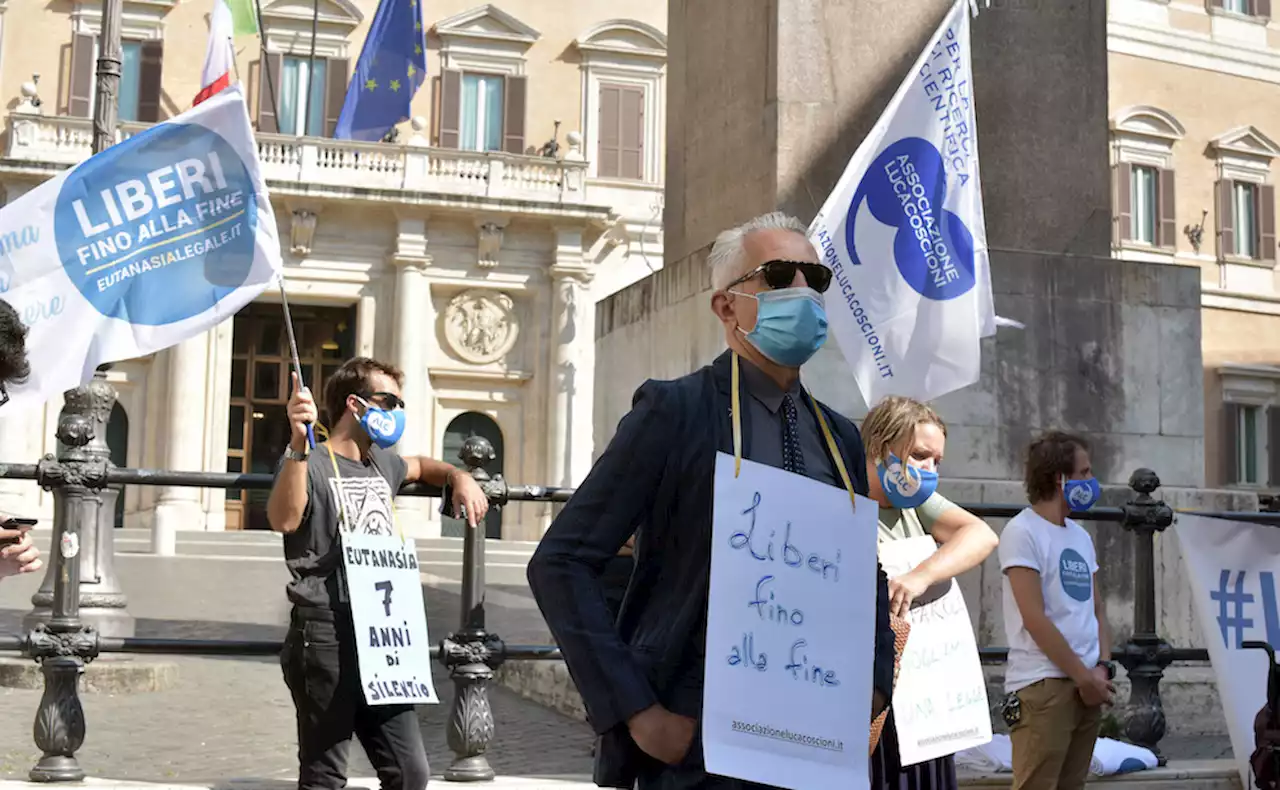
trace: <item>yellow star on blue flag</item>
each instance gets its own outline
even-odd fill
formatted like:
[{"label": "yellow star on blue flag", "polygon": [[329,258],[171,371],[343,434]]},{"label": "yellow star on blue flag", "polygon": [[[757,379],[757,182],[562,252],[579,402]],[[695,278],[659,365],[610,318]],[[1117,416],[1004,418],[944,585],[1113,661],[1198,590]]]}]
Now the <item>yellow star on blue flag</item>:
[{"label": "yellow star on blue flag", "polygon": [[425,46],[421,5],[414,0],[380,0],[348,90],[334,134],[334,138],[375,142],[383,139],[395,125],[409,118],[411,100],[426,78]]}]

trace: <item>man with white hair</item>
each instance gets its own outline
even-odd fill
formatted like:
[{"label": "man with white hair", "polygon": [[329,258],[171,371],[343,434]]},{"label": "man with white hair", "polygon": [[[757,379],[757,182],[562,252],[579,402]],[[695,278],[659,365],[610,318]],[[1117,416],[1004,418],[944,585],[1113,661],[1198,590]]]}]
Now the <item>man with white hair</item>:
[{"label": "man with white hair", "polygon": [[[719,235],[709,256],[714,291],[710,307],[724,327],[728,350],[710,365],[674,381],[648,381],[639,388],[611,443],[543,538],[527,569],[530,586],[583,698],[590,721],[598,734],[595,780],[598,786],[644,790],[745,790],[758,785],[706,774],[699,735],[711,553],[713,478],[716,452],[732,453],[731,371],[740,367],[742,398],[742,456],[844,488],[813,409],[821,408],[858,493],[868,494],[862,439],[852,422],[804,394],[799,382],[800,369],[826,341],[826,320],[822,297],[833,275],[821,262],[798,219],[772,212]],[[872,710],[860,713],[873,718],[886,708],[892,693],[894,651],[886,579],[881,570],[877,586],[877,629]],[[635,533],[635,569],[615,626],[600,579],[607,563]]]}]

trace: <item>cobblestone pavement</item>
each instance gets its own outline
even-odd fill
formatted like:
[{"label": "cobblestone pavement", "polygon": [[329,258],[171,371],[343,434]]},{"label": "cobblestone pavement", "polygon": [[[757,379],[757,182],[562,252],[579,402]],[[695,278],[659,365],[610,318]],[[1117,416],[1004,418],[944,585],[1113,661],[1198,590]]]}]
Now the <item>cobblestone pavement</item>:
[{"label": "cobblestone pavement", "polygon": [[[176,687],[152,693],[82,695],[88,733],[79,757],[82,767],[93,776],[144,781],[210,782],[238,776],[289,781],[296,775],[296,741],[292,706],[275,659],[151,657],[127,660],[163,660],[179,667]],[[161,558],[124,552],[146,548],[124,540],[117,554],[117,570],[137,623],[138,637],[283,639],[288,612],[282,589],[287,578],[277,544],[268,536],[205,536],[180,540],[177,558]],[[499,686],[489,691],[498,733],[488,759],[500,776],[580,775],[590,773],[591,734],[587,725],[538,706]],[[540,643],[548,639],[527,588],[520,587],[527,548],[504,557],[490,552],[489,578],[497,582],[488,597],[487,611],[492,630],[515,642]],[[39,756],[30,732],[41,692],[0,688],[0,778],[23,779]],[[436,642],[456,625],[459,610],[457,562],[449,548],[437,550],[439,561],[425,567],[430,636]],[[451,762],[444,731],[453,692],[446,673],[437,666],[433,674],[441,705],[420,707],[424,736],[434,773],[441,773]],[[0,633],[16,633],[40,579],[19,578],[0,583]],[[352,749],[351,776],[374,775],[359,747]]]}]

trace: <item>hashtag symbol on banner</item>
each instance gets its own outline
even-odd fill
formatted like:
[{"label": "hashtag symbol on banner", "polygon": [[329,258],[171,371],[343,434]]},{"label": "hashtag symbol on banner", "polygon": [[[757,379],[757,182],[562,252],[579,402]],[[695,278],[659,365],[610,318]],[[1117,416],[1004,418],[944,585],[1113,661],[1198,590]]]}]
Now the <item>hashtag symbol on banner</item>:
[{"label": "hashtag symbol on banner", "polygon": [[[1225,646],[1231,648],[1241,649],[1245,629],[1253,627],[1253,619],[1245,617],[1245,604],[1252,604],[1255,596],[1243,590],[1247,571],[1237,571],[1234,587],[1230,584],[1232,571],[1222,569],[1218,589],[1210,594],[1211,599],[1218,603],[1219,612],[1217,619]],[[1234,646],[1229,635],[1234,629]],[[1235,609],[1232,614],[1228,609]]]}]

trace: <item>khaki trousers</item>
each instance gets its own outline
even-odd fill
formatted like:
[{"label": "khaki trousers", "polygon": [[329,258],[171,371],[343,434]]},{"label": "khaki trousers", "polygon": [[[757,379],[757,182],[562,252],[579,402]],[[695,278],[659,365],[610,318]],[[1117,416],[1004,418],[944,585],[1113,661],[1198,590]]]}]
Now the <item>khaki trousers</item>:
[{"label": "khaki trousers", "polygon": [[1010,728],[1014,780],[1012,790],[1082,790],[1086,781],[1101,718],[1101,707],[1087,707],[1081,699],[1073,682],[1067,679],[1050,678],[1039,681],[1016,692],[1021,710],[1020,721]]}]

